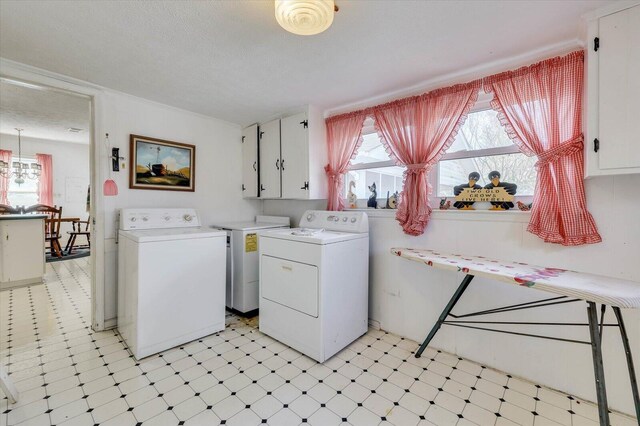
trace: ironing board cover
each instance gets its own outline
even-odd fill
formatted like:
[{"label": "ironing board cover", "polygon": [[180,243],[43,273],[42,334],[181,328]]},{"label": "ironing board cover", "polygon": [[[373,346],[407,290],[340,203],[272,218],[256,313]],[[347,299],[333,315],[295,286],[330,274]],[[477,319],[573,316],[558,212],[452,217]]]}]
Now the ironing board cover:
[{"label": "ironing board cover", "polygon": [[640,308],[640,283],[638,282],[556,268],[537,266],[519,262],[508,262],[491,259],[480,256],[466,256],[425,249],[397,248],[392,248],[391,252],[396,255],[407,259],[423,263],[431,267],[459,272],[498,280],[503,282],[537,289],[570,297],[621,308]]}]

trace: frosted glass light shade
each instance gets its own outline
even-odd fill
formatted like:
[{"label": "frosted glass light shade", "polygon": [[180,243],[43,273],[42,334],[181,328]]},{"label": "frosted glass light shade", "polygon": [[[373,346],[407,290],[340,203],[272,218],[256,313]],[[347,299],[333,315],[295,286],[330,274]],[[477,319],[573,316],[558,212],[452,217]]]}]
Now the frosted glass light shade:
[{"label": "frosted glass light shade", "polygon": [[332,25],[334,14],[334,0],[275,0],[275,16],[278,23],[286,30],[292,33],[300,35],[313,35],[321,33]]}]

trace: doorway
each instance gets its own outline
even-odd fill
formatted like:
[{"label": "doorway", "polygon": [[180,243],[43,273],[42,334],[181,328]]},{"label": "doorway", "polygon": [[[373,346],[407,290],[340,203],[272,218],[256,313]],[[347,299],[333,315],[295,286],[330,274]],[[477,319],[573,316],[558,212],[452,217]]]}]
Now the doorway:
[{"label": "doorway", "polygon": [[[44,246],[45,270],[43,284],[30,284],[4,285],[0,299],[10,299],[12,308],[10,325],[20,320],[22,309],[47,316],[47,312],[58,312],[66,307],[72,307],[70,324],[92,327],[95,323],[95,243],[92,196],[94,125],[93,120],[93,99],[91,95],[14,78],[2,76],[0,80],[0,152],[3,162],[1,204],[7,205],[22,215],[44,214]],[[20,336],[28,344],[31,332]],[[15,349],[20,340],[14,341],[10,346]],[[38,338],[43,338],[43,330],[38,330]]]}]

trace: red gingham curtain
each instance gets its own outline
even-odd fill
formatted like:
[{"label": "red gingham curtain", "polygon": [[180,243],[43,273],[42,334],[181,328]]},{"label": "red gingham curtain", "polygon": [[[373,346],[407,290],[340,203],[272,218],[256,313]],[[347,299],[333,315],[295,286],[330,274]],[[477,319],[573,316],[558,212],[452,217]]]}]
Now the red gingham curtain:
[{"label": "red gingham curtain", "polygon": [[[9,205],[8,198],[8,192],[10,180],[9,177],[0,176],[0,204]],[[0,160],[7,162],[9,166],[9,170],[12,170],[12,161],[11,163],[12,155],[12,151],[8,150],[4,150],[0,149]]]},{"label": "red gingham curtain", "polygon": [[371,109],[377,132],[390,157],[399,165],[405,166],[403,189],[396,217],[406,234],[417,236],[423,234],[430,217],[429,194],[431,190],[428,180],[428,171],[441,157],[454,140],[459,129],[463,124],[470,109],[476,101],[481,81],[472,82],[436,90],[420,95],[377,106]]},{"label": "red gingham curtain", "polygon": [[53,207],[53,175],[52,156],[48,154],[36,154],[36,162],[42,166],[41,174],[38,183],[38,203]]},{"label": "red gingham curtain", "polygon": [[488,77],[483,80],[485,92],[494,94],[492,106],[509,136],[524,154],[538,156],[538,174],[530,222],[527,230],[547,242],[572,246],[602,242],[591,214],[587,211],[583,180],[583,140],[581,119],[582,114],[583,74],[583,51],[576,51],[566,56],[549,59],[534,65]]},{"label": "red gingham curtain", "polygon": [[343,177],[346,172],[352,158],[357,154],[357,150],[362,143],[362,134],[363,126],[366,115],[363,110],[328,118],[325,121],[327,132],[328,155],[329,163],[324,167],[328,178],[328,203],[327,210],[332,211],[342,211],[344,208],[344,201],[342,195],[343,181]]}]

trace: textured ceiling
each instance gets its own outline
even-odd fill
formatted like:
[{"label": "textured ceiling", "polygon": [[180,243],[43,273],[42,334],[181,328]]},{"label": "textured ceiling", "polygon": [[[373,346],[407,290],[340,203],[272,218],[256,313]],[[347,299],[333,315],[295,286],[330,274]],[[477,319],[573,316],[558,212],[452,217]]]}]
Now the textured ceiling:
[{"label": "textured ceiling", "polygon": [[[90,99],[56,91],[29,88],[0,81],[0,133],[12,135],[17,135],[15,128],[23,128],[22,136],[26,137],[88,144],[90,131]],[[67,128],[76,128],[83,130],[77,133],[68,132]]]},{"label": "textured ceiling", "polygon": [[580,15],[604,5],[607,1],[470,1],[375,1],[337,0],[340,9],[331,27],[325,33],[308,37],[294,35],[281,30],[274,17],[274,3],[270,0],[168,1],[27,1],[1,0],[0,5],[0,53],[2,57],[60,73],[149,99],[242,124],[248,124],[308,103],[331,108],[411,86],[436,77],[577,38]]}]

